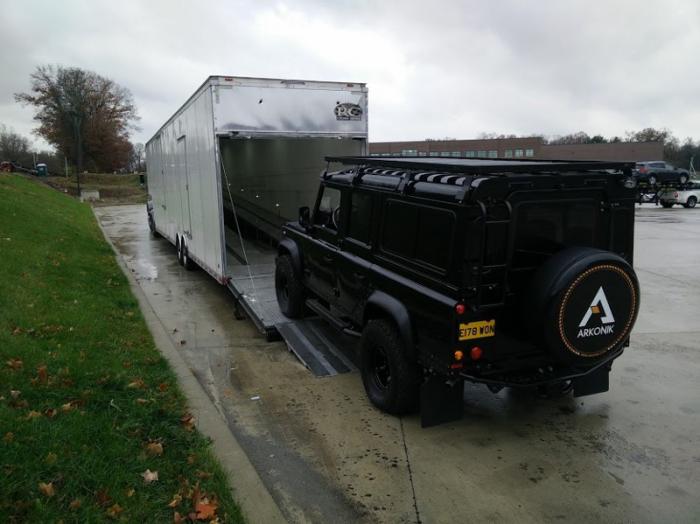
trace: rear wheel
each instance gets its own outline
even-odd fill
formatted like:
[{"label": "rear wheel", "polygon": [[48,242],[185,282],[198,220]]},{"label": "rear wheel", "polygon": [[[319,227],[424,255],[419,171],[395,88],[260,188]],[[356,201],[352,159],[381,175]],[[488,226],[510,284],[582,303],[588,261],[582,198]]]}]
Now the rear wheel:
[{"label": "rear wheel", "polygon": [[182,248],[182,264],[185,269],[189,271],[194,270],[196,266],[195,262],[190,258],[187,245],[185,243]]},{"label": "rear wheel", "polygon": [[652,175],[651,174],[648,178],[648,183],[653,186],[654,185],[657,183],[657,179],[656,176]]},{"label": "rear wheel", "polygon": [[669,208],[673,207],[674,204],[670,202],[661,202],[661,205],[665,208]]},{"label": "rear wheel", "polygon": [[294,269],[292,258],[288,255],[282,255],[276,260],[275,279],[275,289],[278,302],[281,312],[286,316],[290,318],[299,318],[303,316],[305,306],[304,303],[304,291],[302,282]]},{"label": "rear wheel", "polygon": [[385,319],[374,319],[369,321],[363,330],[360,347],[360,365],[363,383],[369,400],[378,408],[388,413],[398,415],[409,413],[415,410],[418,404],[420,380],[421,376],[419,366],[407,358],[405,346],[393,322]]},{"label": "rear wheel", "polygon": [[177,235],[176,240],[176,253],[179,265],[183,265],[183,244],[179,235]]},{"label": "rear wheel", "polygon": [[684,206],[684,207],[689,208],[694,208],[697,204],[697,198],[694,196],[690,196],[687,201],[687,202]]}]

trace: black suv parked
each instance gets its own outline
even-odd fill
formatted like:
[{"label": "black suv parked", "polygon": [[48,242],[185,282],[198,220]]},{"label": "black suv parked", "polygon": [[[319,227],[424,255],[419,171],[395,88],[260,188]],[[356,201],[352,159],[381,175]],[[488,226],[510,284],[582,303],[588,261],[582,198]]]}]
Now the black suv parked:
[{"label": "black suv parked", "polygon": [[326,159],[343,164],[339,171],[323,173],[314,209],[301,208],[299,221],[286,224],[279,247],[275,280],[279,305],[284,314],[295,319],[310,309],[350,334],[361,335],[359,359],[363,382],[371,402],[386,412],[400,414],[413,410],[420,399],[423,424],[428,425],[458,417],[462,409],[463,380],[484,383],[495,391],[505,386],[573,387],[576,396],[608,391],[608,370],[627,344],[639,307],[639,286],[632,266],[635,195],[632,164],[603,162],[560,162],[496,160],[355,157]]}]

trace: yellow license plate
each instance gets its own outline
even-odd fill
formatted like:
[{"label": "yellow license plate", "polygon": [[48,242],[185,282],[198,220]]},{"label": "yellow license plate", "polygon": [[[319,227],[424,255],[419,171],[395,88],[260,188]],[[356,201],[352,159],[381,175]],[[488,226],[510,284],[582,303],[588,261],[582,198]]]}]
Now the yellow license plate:
[{"label": "yellow license plate", "polygon": [[459,328],[459,341],[463,341],[473,339],[491,337],[495,335],[495,319],[490,320],[477,321],[466,323],[460,323]]}]

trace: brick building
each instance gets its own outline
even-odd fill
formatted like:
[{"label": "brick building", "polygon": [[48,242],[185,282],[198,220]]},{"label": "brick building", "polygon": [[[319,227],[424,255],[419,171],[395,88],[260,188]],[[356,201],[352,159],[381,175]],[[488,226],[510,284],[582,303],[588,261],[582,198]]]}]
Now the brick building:
[{"label": "brick building", "polygon": [[443,157],[524,159],[573,160],[646,161],[663,159],[663,142],[619,142],[615,143],[550,145],[544,143],[541,137],[476,139],[464,140],[437,140],[386,142],[372,142],[369,146],[370,156],[434,156]]}]

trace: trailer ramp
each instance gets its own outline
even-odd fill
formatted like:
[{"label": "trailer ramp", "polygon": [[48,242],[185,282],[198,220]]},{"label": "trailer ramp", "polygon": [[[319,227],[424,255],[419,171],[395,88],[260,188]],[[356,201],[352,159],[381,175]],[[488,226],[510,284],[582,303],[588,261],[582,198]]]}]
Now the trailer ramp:
[{"label": "trailer ramp", "polygon": [[240,242],[235,233],[228,230],[227,245],[228,286],[240,306],[262,334],[269,340],[282,339],[305,367],[317,376],[330,376],[355,371],[357,367],[353,361],[355,338],[342,333],[317,316],[297,320],[290,320],[282,314],[277,303],[274,283],[275,261],[276,251],[264,242],[245,241],[245,258],[239,247]]}]

